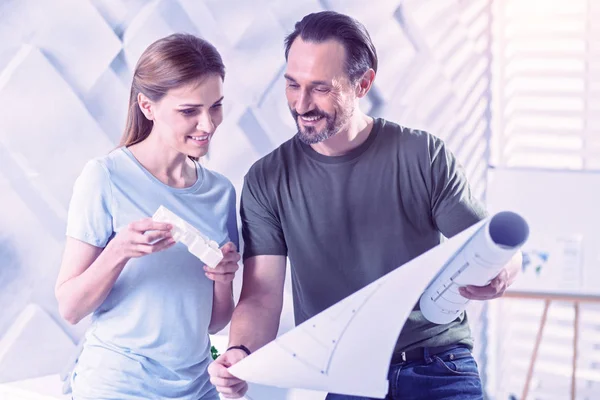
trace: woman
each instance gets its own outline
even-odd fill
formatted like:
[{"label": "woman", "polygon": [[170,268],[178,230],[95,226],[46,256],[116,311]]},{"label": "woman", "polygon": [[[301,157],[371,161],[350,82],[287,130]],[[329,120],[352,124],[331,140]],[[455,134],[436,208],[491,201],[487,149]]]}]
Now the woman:
[{"label": "woman", "polygon": [[[185,399],[218,399],[217,393],[209,381],[207,367],[211,359],[208,333],[220,331],[229,321],[234,307],[231,282],[238,267],[238,239],[234,188],[226,178],[202,167],[197,160],[207,153],[210,141],[222,119],[224,66],[217,50],[209,43],[192,35],[176,34],[159,40],[148,47],[138,62],[133,77],[126,128],[119,148],[107,155],[88,162],[75,184],[69,211],[65,252],[55,290],[61,315],[73,325],[92,312],[92,324],[86,335],[85,345],[72,377],[73,399],[131,399],[154,398]],[[162,204],[222,246],[224,258],[215,269],[207,268],[181,244],[174,242],[168,224],[154,222],[149,218]]]}]

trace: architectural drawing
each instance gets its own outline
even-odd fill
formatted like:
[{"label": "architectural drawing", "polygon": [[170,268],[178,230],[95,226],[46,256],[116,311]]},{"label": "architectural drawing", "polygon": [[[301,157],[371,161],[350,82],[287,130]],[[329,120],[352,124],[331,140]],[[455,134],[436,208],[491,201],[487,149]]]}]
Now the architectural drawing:
[{"label": "architectural drawing", "polygon": [[455,255],[486,221],[482,221],[428,252],[398,268],[279,337],[229,369],[232,374],[250,382],[286,388],[299,388],[326,391],[335,393],[383,398],[388,390],[387,372],[395,344],[400,331],[418,299],[444,263]]}]

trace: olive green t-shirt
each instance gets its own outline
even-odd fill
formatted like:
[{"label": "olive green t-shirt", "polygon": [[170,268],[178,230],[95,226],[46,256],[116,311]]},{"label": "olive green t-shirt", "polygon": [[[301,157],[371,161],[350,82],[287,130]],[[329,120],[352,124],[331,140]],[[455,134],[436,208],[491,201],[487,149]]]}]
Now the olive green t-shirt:
[{"label": "olive green t-shirt", "polygon": [[[439,244],[443,236],[451,237],[486,217],[485,209],[472,195],[462,167],[440,139],[426,132],[407,128],[382,119],[376,119],[366,142],[343,156],[326,156],[318,153],[295,136],[255,163],[246,176],[241,201],[242,232],[244,241],[244,258],[260,255],[282,255],[290,258],[295,322],[299,324],[400,266]],[[427,322],[416,304],[399,337],[396,351],[460,343],[472,347],[473,342],[465,313],[449,324],[439,325]],[[394,317],[394,304],[389,304],[382,312]]]}]

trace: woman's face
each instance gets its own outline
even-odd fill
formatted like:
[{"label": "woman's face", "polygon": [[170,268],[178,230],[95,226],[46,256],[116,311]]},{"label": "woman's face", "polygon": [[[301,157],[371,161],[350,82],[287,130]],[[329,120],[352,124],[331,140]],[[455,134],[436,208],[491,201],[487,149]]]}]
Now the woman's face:
[{"label": "woman's face", "polygon": [[218,75],[209,75],[200,80],[168,91],[166,95],[158,102],[152,104],[153,128],[152,134],[158,135],[161,142],[179,152],[192,157],[203,157],[208,151],[210,140],[223,119],[222,103],[223,99],[223,79]]}]

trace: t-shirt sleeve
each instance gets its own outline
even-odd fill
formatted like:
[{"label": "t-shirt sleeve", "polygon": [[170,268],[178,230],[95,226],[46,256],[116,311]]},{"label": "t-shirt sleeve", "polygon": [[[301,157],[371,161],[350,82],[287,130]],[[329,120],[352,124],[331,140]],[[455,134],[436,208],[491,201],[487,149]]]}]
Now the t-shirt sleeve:
[{"label": "t-shirt sleeve", "polygon": [[227,227],[229,241],[233,242],[239,250],[239,236],[237,220],[236,195],[235,188],[231,184],[231,189],[230,200],[228,208]]},{"label": "t-shirt sleeve", "polygon": [[485,218],[487,213],[481,202],[473,196],[463,168],[449,149],[447,149],[443,141],[433,136],[429,146],[431,173],[431,201],[433,222],[439,231],[446,237],[451,237]]},{"label": "t-shirt sleeve", "polygon": [[66,235],[97,247],[105,247],[114,233],[112,221],[111,202],[112,198],[111,187],[108,172],[99,160],[91,160],[85,166],[75,182],[68,212]]},{"label": "t-shirt sleeve", "polygon": [[287,248],[280,220],[276,212],[270,204],[267,197],[264,182],[258,179],[256,170],[252,168],[245,177],[242,192],[240,210],[244,246],[243,259],[259,255],[287,255]]}]

